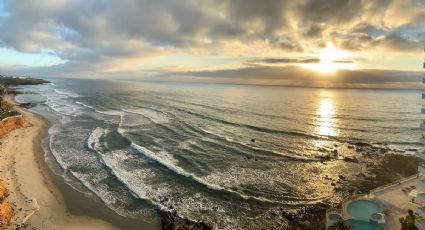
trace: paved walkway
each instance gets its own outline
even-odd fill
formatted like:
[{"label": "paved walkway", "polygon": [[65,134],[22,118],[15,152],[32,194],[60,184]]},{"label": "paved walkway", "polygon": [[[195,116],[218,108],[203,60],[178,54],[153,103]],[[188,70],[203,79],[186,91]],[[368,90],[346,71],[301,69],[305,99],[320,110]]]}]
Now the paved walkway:
[{"label": "paved walkway", "polygon": [[384,226],[385,229],[391,229],[398,230],[402,228],[399,222],[399,218],[407,215],[408,209],[416,210],[417,205],[411,202],[412,196],[409,197],[410,192],[415,190],[405,191],[401,190],[403,189],[410,188],[415,185],[416,191],[421,192],[425,192],[416,185],[416,177],[414,176],[404,181],[399,184],[395,184],[373,193],[375,200],[379,202],[384,205],[384,209],[389,210],[390,214],[386,216],[386,223]]}]

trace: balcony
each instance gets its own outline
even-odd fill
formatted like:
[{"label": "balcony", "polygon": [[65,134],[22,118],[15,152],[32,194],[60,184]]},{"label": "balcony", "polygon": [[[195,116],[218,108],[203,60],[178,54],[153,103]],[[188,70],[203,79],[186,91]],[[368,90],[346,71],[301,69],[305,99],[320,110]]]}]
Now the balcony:
[{"label": "balcony", "polygon": [[425,219],[424,219],[421,217],[417,217],[415,221],[415,226],[420,230],[424,230],[425,228]]},{"label": "balcony", "polygon": [[416,213],[423,218],[421,218],[422,220],[425,216],[425,207],[424,206],[420,206],[422,207],[418,207],[416,210]]},{"label": "balcony", "polygon": [[418,179],[416,183],[418,184],[416,185],[422,188],[425,189],[425,179]]},{"label": "balcony", "polygon": [[425,205],[425,193],[418,193],[416,197],[416,201],[424,205]]},{"label": "balcony", "polygon": [[[425,175],[425,165],[419,165],[418,168],[418,172],[424,175]],[[424,180],[425,183],[425,178],[420,178]]]}]

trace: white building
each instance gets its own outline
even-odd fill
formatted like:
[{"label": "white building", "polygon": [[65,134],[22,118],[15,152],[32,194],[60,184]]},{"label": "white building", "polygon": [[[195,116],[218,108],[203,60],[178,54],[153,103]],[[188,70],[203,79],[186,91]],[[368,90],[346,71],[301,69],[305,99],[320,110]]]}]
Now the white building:
[{"label": "white building", "polygon": [[[421,230],[425,230],[425,193],[419,193],[416,198],[416,201],[424,205],[419,207],[416,209],[416,213],[420,216],[415,222],[415,226],[419,229]],[[419,171],[420,175],[417,180],[417,185],[422,188],[425,189],[425,165],[420,165],[418,168],[418,173]],[[416,154],[421,158],[425,160],[425,152],[420,151]],[[420,125],[420,129],[425,130],[425,121],[424,119]],[[425,135],[423,135],[420,139],[421,144],[425,145]],[[423,107],[420,113],[425,114],[425,110]],[[422,93],[422,99],[425,99],[425,93]],[[423,78],[423,83],[425,83],[425,75]],[[423,67],[425,70],[425,62],[424,60]]]}]

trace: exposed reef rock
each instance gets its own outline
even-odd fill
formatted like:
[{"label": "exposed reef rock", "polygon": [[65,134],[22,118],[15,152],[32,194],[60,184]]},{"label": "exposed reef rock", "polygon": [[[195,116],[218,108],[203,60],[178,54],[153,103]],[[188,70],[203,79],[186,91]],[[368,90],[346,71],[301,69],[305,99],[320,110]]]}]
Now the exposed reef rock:
[{"label": "exposed reef rock", "polygon": [[179,217],[176,213],[172,212],[163,212],[165,211],[161,212],[162,224],[162,229],[167,230],[209,230],[213,228],[205,223],[193,221]]}]

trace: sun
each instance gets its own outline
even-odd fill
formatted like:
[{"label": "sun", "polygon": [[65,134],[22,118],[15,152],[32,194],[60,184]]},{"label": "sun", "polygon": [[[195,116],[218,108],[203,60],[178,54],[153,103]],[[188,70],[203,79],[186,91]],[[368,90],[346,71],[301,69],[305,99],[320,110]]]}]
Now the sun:
[{"label": "sun", "polygon": [[312,64],[304,65],[304,67],[320,72],[325,73],[329,73],[333,72],[338,69],[350,69],[354,68],[352,63],[343,62],[342,60],[350,56],[349,55],[349,54],[335,48],[332,43],[328,43],[325,49],[324,49],[319,53],[318,57],[320,61],[321,62]]}]

